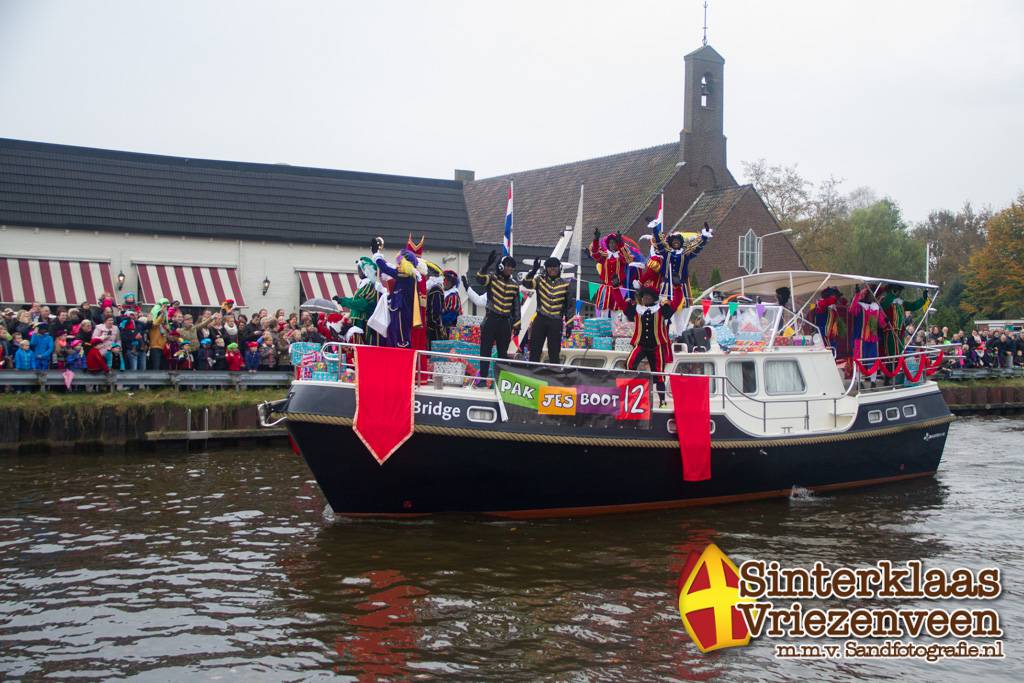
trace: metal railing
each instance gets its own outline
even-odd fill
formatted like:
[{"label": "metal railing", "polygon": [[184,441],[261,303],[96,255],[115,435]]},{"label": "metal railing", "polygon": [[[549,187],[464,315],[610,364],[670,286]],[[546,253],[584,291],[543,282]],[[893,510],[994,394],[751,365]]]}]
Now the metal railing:
[{"label": "metal railing", "polygon": [[[171,387],[176,389],[219,388],[240,390],[250,387],[287,387],[293,379],[293,373],[286,371],[262,371],[253,373],[248,371],[115,371],[108,374],[75,371],[71,386],[108,389],[112,391],[140,387]],[[43,391],[56,387],[65,388],[64,370],[37,371],[17,370],[1,370],[0,375],[0,386],[37,388]]]},{"label": "metal railing", "polygon": [[[475,375],[443,375],[423,366],[421,357],[434,360],[460,362],[465,361],[485,361],[514,366],[529,366],[563,370],[570,367],[581,372],[596,371],[665,378],[672,376],[706,377],[713,381],[715,389],[712,393],[712,399],[721,406],[723,414],[730,408],[750,418],[761,422],[762,431],[767,433],[769,421],[802,420],[805,430],[810,432],[811,404],[832,403],[832,430],[838,427],[838,402],[849,397],[856,384],[856,374],[848,387],[840,395],[797,398],[762,398],[745,392],[727,376],[715,374],[674,373],[626,370],[611,368],[594,368],[560,365],[516,359],[499,359],[472,355],[416,350],[414,383],[418,387],[431,387],[442,391],[446,386],[444,376],[459,380],[455,388],[460,388],[475,380],[490,380],[492,384],[490,390],[497,399],[497,389],[493,384],[493,378],[483,378]],[[359,345],[328,341],[320,351],[330,360],[340,360],[342,347],[354,347]],[[801,410],[793,414],[767,416],[769,406],[777,407],[787,405],[797,405]],[[665,380],[667,401],[671,401],[671,383]],[[741,401],[747,401],[761,409],[752,411]]]}]

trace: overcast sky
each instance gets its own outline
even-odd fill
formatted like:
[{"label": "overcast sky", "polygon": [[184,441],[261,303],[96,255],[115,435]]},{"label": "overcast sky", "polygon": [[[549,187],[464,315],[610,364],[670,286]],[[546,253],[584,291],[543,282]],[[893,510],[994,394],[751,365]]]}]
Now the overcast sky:
[{"label": "overcast sky", "polygon": [[[683,55],[701,46],[702,0],[646,1],[490,1],[356,2],[187,1],[183,2],[0,0],[0,137],[206,158],[268,162],[449,178],[454,168],[474,169],[479,177],[561,163],[674,141],[682,125]],[[773,163],[795,164],[814,181],[831,174],[845,179],[846,190],[865,184],[899,201],[909,221],[921,220],[931,209],[1008,204],[1024,187],[1024,2],[1012,0],[803,2],[710,0],[709,43],[725,57],[725,123],[731,171],[741,178],[743,161],[765,158]]]}]

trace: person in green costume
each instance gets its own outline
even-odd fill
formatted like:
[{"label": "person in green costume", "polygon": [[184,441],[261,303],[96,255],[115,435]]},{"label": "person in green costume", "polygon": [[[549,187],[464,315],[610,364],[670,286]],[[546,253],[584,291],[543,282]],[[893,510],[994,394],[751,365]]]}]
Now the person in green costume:
[{"label": "person in green costume", "polygon": [[356,264],[360,278],[357,288],[352,297],[333,297],[340,305],[350,310],[350,318],[353,328],[359,328],[363,336],[363,343],[367,345],[380,345],[380,335],[368,326],[368,321],[376,306],[379,294],[377,287],[377,268],[373,261],[366,257],[360,257]]},{"label": "person in green costume", "polygon": [[[906,312],[919,310],[923,308],[927,310],[930,301],[926,293],[914,301],[907,301],[903,299],[903,285],[893,283],[885,285],[885,291],[880,300],[881,307],[890,324],[883,333],[881,339],[881,356],[898,356],[903,354],[906,345],[904,340],[907,332]],[[898,365],[898,359],[892,358],[885,362],[891,371]]]}]

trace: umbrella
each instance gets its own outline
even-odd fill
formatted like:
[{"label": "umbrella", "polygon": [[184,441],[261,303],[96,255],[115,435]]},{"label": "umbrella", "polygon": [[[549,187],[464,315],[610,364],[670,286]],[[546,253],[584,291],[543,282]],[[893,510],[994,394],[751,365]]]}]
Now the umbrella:
[{"label": "umbrella", "polygon": [[327,313],[334,313],[340,310],[337,304],[331,300],[323,298],[310,298],[300,305],[300,310],[307,311]]}]

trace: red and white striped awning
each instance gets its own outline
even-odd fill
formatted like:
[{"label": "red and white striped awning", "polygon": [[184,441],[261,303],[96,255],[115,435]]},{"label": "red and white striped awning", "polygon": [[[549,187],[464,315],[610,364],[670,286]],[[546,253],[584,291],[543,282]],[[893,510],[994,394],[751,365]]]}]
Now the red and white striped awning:
[{"label": "red and white striped awning", "polygon": [[318,271],[309,270],[298,270],[304,300],[319,297],[330,299],[335,296],[346,297],[351,297],[358,288],[358,274],[350,272]]},{"label": "red and white striped awning", "polygon": [[170,301],[180,301],[183,306],[218,307],[226,299],[233,299],[236,305],[240,307],[245,306],[236,268],[219,266],[179,265],[141,263],[135,262],[139,279],[139,301],[148,304],[154,304],[161,298],[166,298]]},{"label": "red and white striped awning", "polygon": [[0,256],[0,302],[14,304],[40,303],[51,305],[78,305],[83,302],[96,303],[103,292],[115,293],[109,261],[97,261],[66,259],[37,259]]}]

